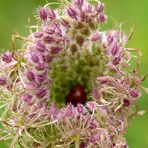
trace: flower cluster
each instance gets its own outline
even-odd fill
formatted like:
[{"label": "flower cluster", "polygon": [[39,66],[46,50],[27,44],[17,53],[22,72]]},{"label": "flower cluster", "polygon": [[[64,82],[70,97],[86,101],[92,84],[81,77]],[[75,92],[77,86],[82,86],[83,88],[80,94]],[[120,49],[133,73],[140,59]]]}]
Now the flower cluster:
[{"label": "flower cluster", "polygon": [[80,0],[81,1],[76,0],[78,1],[74,1],[71,5],[67,7],[65,11],[67,12],[67,17],[64,17],[62,20],[63,25],[66,25],[66,28],[68,28],[68,32],[70,39],[70,52],[78,53],[82,51],[79,50],[85,50],[85,48],[91,48],[91,40],[97,40],[99,37],[95,35],[94,34],[100,25],[102,23],[106,21],[107,20],[107,16],[105,15],[103,11],[104,9],[104,4],[99,2],[96,7],[92,5],[86,1]]},{"label": "flower cluster", "polygon": [[[111,148],[126,148],[128,144],[124,136],[128,126],[128,120],[134,116],[137,112],[136,100],[141,96],[141,82],[145,79],[139,77],[140,66],[139,61],[141,54],[138,49],[126,48],[126,44],[130,38],[122,30],[101,30],[99,26],[107,21],[107,17],[104,13],[104,4],[100,2],[89,3],[85,0],[74,0],[71,2],[64,0],[60,2],[50,3],[38,9],[37,13],[38,23],[35,27],[37,31],[33,32],[30,26],[31,33],[25,38],[18,37],[24,40],[22,49],[1,54],[0,59],[0,100],[1,108],[5,111],[1,113],[1,121],[3,128],[0,140],[13,140],[10,144],[10,148],[15,146],[24,147],[69,147],[84,148],[88,147]],[[135,57],[137,67],[133,69],[130,63]],[[52,9],[52,4],[59,5],[57,9]],[[134,56],[130,53],[133,51],[138,54]]]}]

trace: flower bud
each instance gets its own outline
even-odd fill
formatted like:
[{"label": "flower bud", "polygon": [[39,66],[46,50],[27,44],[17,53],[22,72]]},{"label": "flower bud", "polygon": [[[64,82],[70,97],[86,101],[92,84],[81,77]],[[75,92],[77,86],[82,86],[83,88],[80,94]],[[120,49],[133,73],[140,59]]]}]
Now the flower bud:
[{"label": "flower bud", "polygon": [[31,53],[31,60],[36,63],[40,62],[39,61],[39,58],[35,53]]},{"label": "flower bud", "polygon": [[72,105],[68,105],[65,109],[65,117],[69,117],[68,118],[73,116],[73,106]]},{"label": "flower bud", "polygon": [[128,148],[127,144],[125,144],[120,147],[122,148]]},{"label": "flower bud", "polygon": [[112,63],[114,64],[112,65],[118,65],[120,63],[121,59],[121,57],[116,57],[114,58]]},{"label": "flower bud", "polygon": [[91,37],[91,41],[96,41],[100,39],[100,34],[97,32]]},{"label": "flower bud", "polygon": [[40,18],[44,21],[46,21],[48,17],[48,9],[43,7],[41,9],[40,7],[39,14]]},{"label": "flower bud", "polygon": [[55,40],[54,37],[48,35],[44,36],[44,40],[43,38],[44,42],[48,43],[52,43],[56,41]]},{"label": "flower bud", "polygon": [[52,103],[50,107],[50,113],[51,115],[57,112],[57,107],[55,103]]},{"label": "flower bud", "polygon": [[103,12],[104,8],[104,4],[103,3],[99,3],[96,8],[96,11],[99,13]]},{"label": "flower bud", "polygon": [[22,101],[28,104],[29,105],[33,104],[32,103],[32,101],[33,97],[31,95],[27,94],[23,94],[21,97]]},{"label": "flower bud", "polygon": [[104,76],[103,76],[99,78],[100,83],[103,84],[104,84],[108,82],[108,79]]},{"label": "flower bud", "polygon": [[74,8],[69,7],[68,9],[67,7],[67,13],[71,18],[75,18],[76,19],[77,14],[76,10],[72,9]]},{"label": "flower bud", "polygon": [[105,22],[107,18],[106,17],[104,14],[99,14],[97,18],[97,19],[100,23]]},{"label": "flower bud", "polygon": [[43,36],[43,33],[41,32],[35,32],[34,35],[35,38],[39,38]]},{"label": "flower bud", "polygon": [[37,74],[36,76],[36,80],[39,82],[44,82],[46,79],[46,74],[44,73],[42,74]]},{"label": "flower bud", "polygon": [[6,54],[3,54],[2,59],[4,62],[9,63],[12,61],[12,54],[8,53],[4,53]]},{"label": "flower bud", "polygon": [[49,112],[50,116],[55,120],[57,117],[58,111],[57,107],[55,103],[52,103],[50,107]]},{"label": "flower bud", "polygon": [[35,47],[38,51],[43,52],[47,49],[46,48],[45,44],[41,42],[37,42],[36,46]]},{"label": "flower bud", "polygon": [[35,80],[35,76],[33,72],[29,71],[27,71],[26,74],[27,79],[31,81],[34,81]]},{"label": "flower bud", "polygon": [[111,54],[114,55],[116,55],[118,52],[119,51],[119,47],[116,45],[114,45],[111,50]]},{"label": "flower bud", "polygon": [[113,36],[110,35],[107,37],[107,41],[109,45],[113,43],[114,39]]},{"label": "flower bud", "polygon": [[39,89],[36,94],[36,95],[38,98],[42,98],[46,96],[48,91],[46,88],[42,88],[44,89]]},{"label": "flower bud", "polygon": [[89,103],[88,101],[86,105],[89,110],[92,111],[96,110],[97,107],[95,102],[90,101]]},{"label": "flower bud", "polygon": [[32,81],[25,83],[25,88],[29,90],[33,90],[37,88],[37,84],[33,81]]},{"label": "flower bud", "polygon": [[88,17],[84,11],[83,11],[80,13],[81,21],[85,22],[84,21],[88,22],[89,18],[88,20]]},{"label": "flower bud", "polygon": [[49,63],[53,60],[53,57],[50,55],[44,55],[43,58],[44,62]]},{"label": "flower bud", "polygon": [[61,21],[62,25],[67,28],[71,27],[70,26],[70,24],[66,19],[62,18]]},{"label": "flower bud", "polygon": [[47,34],[51,35],[56,32],[55,31],[53,28],[45,27],[44,30]]},{"label": "flower bud", "polygon": [[45,63],[38,63],[36,67],[35,68],[40,71],[44,70],[46,66]]},{"label": "flower bud", "polygon": [[76,4],[79,9],[83,6],[84,0],[76,0],[75,4]]},{"label": "flower bud", "polygon": [[56,13],[52,10],[50,10],[48,14],[48,17],[52,20],[56,19]]},{"label": "flower bud", "polygon": [[2,77],[0,77],[0,85],[5,85],[6,83],[6,78]]},{"label": "flower bud", "polygon": [[100,91],[99,90],[95,88],[96,89],[93,89],[92,95],[94,99],[99,100],[100,99],[102,95]]},{"label": "flower bud", "polygon": [[90,13],[93,11],[93,8],[91,4],[88,4],[86,8],[86,11]]},{"label": "flower bud", "polygon": [[82,104],[78,104],[77,107],[77,112],[80,114],[84,114],[85,113],[85,109],[83,105]]},{"label": "flower bud", "polygon": [[137,91],[135,90],[130,90],[130,94],[133,98],[137,98],[139,95]]},{"label": "flower bud", "polygon": [[50,50],[52,54],[56,54],[60,52],[62,49],[61,47],[50,47]]},{"label": "flower bud", "polygon": [[92,119],[90,119],[88,123],[89,128],[92,129],[96,129],[98,126],[98,122]]},{"label": "flower bud", "polygon": [[124,99],[123,101],[123,105],[126,107],[128,107],[130,105],[130,101],[128,99]]}]

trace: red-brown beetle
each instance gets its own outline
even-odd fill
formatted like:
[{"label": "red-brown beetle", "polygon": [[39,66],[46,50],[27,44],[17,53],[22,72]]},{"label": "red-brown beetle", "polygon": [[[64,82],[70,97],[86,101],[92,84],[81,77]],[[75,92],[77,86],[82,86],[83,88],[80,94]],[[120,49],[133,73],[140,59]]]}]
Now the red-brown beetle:
[{"label": "red-brown beetle", "polygon": [[77,86],[75,87],[70,91],[66,97],[66,103],[70,103],[74,105],[75,106],[79,103],[84,104],[86,101],[86,94],[85,89],[81,86]]}]

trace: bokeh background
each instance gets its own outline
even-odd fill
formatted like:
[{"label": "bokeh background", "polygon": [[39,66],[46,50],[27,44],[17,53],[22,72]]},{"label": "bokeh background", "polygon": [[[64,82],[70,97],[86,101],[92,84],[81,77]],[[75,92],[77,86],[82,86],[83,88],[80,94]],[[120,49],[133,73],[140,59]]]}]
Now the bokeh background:
[{"label": "bokeh background", "polygon": [[[142,66],[142,70],[141,74],[148,74],[148,0],[101,0],[106,3],[106,11],[108,15],[113,17],[116,21],[120,22],[124,22],[123,28],[128,32],[133,25],[135,28],[135,32],[131,41],[129,42],[128,47],[133,47],[140,48],[143,54],[142,63],[141,61]],[[26,26],[28,25],[28,20],[29,16],[32,19],[33,19],[32,15],[34,14],[37,7],[45,4],[46,0],[0,0],[0,48],[1,50],[5,49],[7,50],[11,49],[11,34],[15,33],[16,31],[21,35],[26,35],[28,34],[28,30]],[[125,136],[128,138],[129,144],[129,148],[148,148],[148,113],[147,113],[143,116],[138,116],[132,121],[130,123],[127,135]],[[148,99],[145,93],[138,101],[138,102],[140,109],[144,109],[148,111]],[[0,142],[0,148],[4,148],[6,147],[4,143]],[[148,87],[148,78],[143,84],[143,85]],[[109,27],[112,27],[111,21],[109,21]],[[31,20],[32,25],[35,22],[33,21],[35,20]]]}]

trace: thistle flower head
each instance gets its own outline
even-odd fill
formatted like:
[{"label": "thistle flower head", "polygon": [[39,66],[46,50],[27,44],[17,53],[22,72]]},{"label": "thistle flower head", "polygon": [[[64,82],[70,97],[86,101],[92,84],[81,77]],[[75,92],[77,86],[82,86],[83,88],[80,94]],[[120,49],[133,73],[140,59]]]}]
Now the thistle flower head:
[{"label": "thistle flower head", "polygon": [[61,5],[54,10],[49,7],[53,3],[50,3],[38,9],[38,21],[37,30],[26,37],[23,45],[23,49],[12,53],[8,52],[1,55],[0,64],[1,68],[0,73],[0,92],[1,106],[6,111],[1,116],[1,122],[5,129],[4,133],[8,133],[0,139],[12,139],[11,148],[15,146],[26,147],[90,147],[123,148],[127,147],[127,141],[124,136],[127,130],[129,118],[136,114],[132,112],[137,108],[136,102],[140,95],[142,78],[139,75],[139,58],[137,61],[137,69],[134,69],[134,73],[130,72],[132,68],[130,63],[133,59],[131,51],[136,51],[137,57],[141,57],[140,50],[125,47],[129,39],[123,31],[119,30],[100,30],[100,24],[107,22],[107,17],[104,12],[104,4],[100,2],[94,4],[90,3],[85,0],[73,0],[72,2],[66,1],[61,1]]}]

